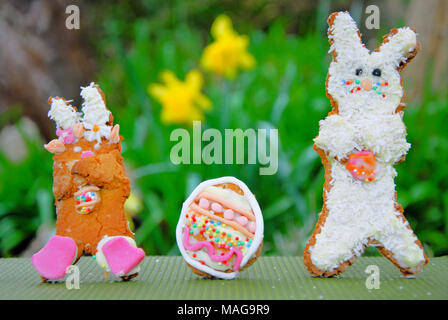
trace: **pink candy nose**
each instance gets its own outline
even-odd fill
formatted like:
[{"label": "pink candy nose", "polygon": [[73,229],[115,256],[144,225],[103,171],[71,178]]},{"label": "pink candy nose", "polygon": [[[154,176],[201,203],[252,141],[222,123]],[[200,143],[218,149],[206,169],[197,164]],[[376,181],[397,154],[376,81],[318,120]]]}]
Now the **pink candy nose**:
[{"label": "pink candy nose", "polygon": [[361,86],[364,90],[368,91],[372,89],[372,83],[369,79],[365,79],[361,81]]}]

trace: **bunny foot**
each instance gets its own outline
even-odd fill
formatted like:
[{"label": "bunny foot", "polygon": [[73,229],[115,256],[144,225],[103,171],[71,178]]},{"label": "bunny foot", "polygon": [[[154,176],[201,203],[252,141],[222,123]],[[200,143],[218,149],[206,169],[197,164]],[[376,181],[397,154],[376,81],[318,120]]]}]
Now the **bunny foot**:
[{"label": "bunny foot", "polygon": [[98,244],[95,258],[98,264],[107,272],[111,272],[116,276],[120,277],[125,281],[129,280],[138,275],[140,262],[144,259],[145,255],[144,251],[140,248],[137,247],[135,242],[132,238],[123,236],[117,236],[111,237],[105,236]]},{"label": "bunny foot", "polygon": [[72,238],[54,235],[41,250],[32,256],[31,261],[33,266],[40,275],[43,281],[60,279],[65,276],[67,269],[75,260],[77,256],[77,247],[75,242]]}]

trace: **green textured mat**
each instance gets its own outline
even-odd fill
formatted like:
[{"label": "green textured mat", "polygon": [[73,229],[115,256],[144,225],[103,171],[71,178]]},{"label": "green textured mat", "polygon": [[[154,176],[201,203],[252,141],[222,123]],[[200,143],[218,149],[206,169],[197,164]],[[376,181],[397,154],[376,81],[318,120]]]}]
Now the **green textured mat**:
[{"label": "green textured mat", "polygon": [[[105,281],[102,271],[91,258],[82,258],[77,265],[80,271],[80,289],[67,290],[64,280],[57,283],[41,283],[40,278],[30,263],[30,259],[22,258],[0,259],[0,299],[181,299],[345,299],[448,299],[448,257],[433,258],[416,279],[404,279],[395,267],[383,257],[361,257],[339,278],[324,279],[311,277],[304,267],[300,257],[260,257],[255,264],[242,272],[237,280],[206,280],[195,276],[185,264],[181,257],[166,256],[164,257],[147,257],[142,264],[140,275],[134,280],[127,282],[121,282],[112,277]],[[368,276],[365,270],[368,265],[377,265],[380,270],[380,289],[367,289],[365,283]]]}]

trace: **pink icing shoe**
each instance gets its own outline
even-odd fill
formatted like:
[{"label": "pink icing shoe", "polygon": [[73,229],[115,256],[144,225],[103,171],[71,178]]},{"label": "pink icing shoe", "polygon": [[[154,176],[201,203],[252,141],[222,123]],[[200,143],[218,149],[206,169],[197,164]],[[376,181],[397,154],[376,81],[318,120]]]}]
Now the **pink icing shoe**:
[{"label": "pink icing shoe", "polygon": [[41,276],[46,279],[51,280],[59,279],[64,277],[66,273],[67,267],[73,263],[77,255],[77,247],[75,242],[72,238],[54,235],[41,250],[32,256],[31,262],[34,267]]},{"label": "pink icing shoe", "polygon": [[122,276],[128,273],[137,266],[144,259],[145,255],[144,251],[140,248],[137,248],[129,244],[129,243],[126,239],[121,237],[117,237],[110,240],[105,243],[102,247],[102,251],[106,259],[112,273],[117,276]]}]

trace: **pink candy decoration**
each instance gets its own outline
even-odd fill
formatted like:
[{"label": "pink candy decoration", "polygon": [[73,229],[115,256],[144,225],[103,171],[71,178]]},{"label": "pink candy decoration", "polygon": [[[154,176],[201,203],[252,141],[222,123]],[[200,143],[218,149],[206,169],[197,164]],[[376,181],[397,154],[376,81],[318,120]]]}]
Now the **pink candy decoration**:
[{"label": "pink candy decoration", "polygon": [[256,223],[252,221],[247,224],[247,228],[250,232],[255,233],[256,229]]},{"label": "pink candy decoration", "polygon": [[42,277],[51,280],[63,278],[65,276],[67,269],[73,262],[77,254],[77,247],[75,242],[72,238],[54,235],[41,250],[32,256],[31,261],[33,266]]},{"label": "pink candy decoration", "polygon": [[[219,262],[226,261],[231,258],[235,253],[236,257],[234,265],[234,270],[237,271],[239,270],[242,259],[242,252],[237,248],[233,248],[224,255],[220,256],[215,255],[215,251],[214,247],[210,242],[206,241],[195,242],[194,244],[190,244],[189,239],[189,232],[190,230],[188,226],[185,226],[184,231],[183,244],[186,249],[192,251],[196,251],[202,249],[203,247],[207,247],[210,258],[213,261]],[[228,246],[225,247],[228,248]]]},{"label": "pink candy decoration", "polygon": [[129,244],[129,243],[126,239],[121,237],[116,237],[118,238],[113,238],[105,243],[102,248],[102,251],[108,263],[112,273],[118,276],[124,275],[128,273],[134,268],[144,259],[145,255],[144,251],[140,248],[137,248]]},{"label": "pink candy decoration", "polygon": [[241,225],[244,226],[248,223],[248,221],[247,217],[243,216],[238,216],[240,217],[236,218],[236,222]]},{"label": "pink candy decoration", "polygon": [[207,199],[203,198],[200,198],[199,202],[199,206],[204,209],[208,209],[210,204],[210,203]]},{"label": "pink candy decoration", "polygon": [[90,151],[84,151],[81,153],[81,157],[82,159],[93,155],[95,154],[93,152],[89,150]]},{"label": "pink candy decoration", "polygon": [[223,208],[219,203],[213,202],[215,203],[212,203],[211,207],[213,211],[218,213],[223,212]]},{"label": "pink candy decoration", "polygon": [[223,215],[225,219],[232,220],[233,220],[234,216],[234,211],[232,209],[228,209],[224,211],[224,215]]},{"label": "pink candy decoration", "polygon": [[75,141],[75,137],[73,135],[72,130],[71,128],[63,130],[64,129],[58,129],[56,130],[56,134],[59,138],[65,144],[70,144],[74,142]]}]

